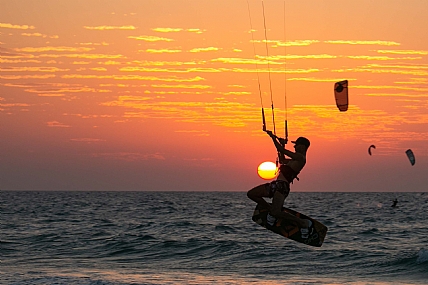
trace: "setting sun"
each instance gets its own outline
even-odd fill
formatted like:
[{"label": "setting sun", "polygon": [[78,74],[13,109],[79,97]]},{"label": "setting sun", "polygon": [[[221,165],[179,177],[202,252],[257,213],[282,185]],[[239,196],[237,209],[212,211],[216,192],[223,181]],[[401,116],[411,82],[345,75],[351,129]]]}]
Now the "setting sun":
[{"label": "setting sun", "polygon": [[261,163],[258,167],[258,175],[263,179],[270,180],[268,179],[273,179],[277,174],[277,168],[275,163],[268,161]]}]

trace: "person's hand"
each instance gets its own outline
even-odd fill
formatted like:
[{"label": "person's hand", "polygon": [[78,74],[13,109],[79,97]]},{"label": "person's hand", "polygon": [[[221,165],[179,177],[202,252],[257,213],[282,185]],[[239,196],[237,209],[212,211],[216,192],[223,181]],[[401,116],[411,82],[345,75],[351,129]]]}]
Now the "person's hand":
[{"label": "person's hand", "polygon": [[285,138],[278,138],[278,139],[281,145],[282,143],[283,146],[287,144],[288,140],[287,138],[283,139]]},{"label": "person's hand", "polygon": [[271,132],[273,131],[268,130],[264,131],[271,137],[273,138],[274,137],[276,136]]}]

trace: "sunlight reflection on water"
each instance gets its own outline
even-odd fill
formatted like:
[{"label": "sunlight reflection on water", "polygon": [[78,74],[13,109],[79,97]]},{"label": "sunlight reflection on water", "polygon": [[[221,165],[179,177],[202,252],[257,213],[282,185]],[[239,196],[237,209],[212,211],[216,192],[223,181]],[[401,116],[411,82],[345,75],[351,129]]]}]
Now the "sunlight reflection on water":
[{"label": "sunlight reflection on water", "polygon": [[206,284],[229,285],[236,285],[234,284],[245,285],[255,284],[262,285],[314,285],[316,284],[325,285],[404,285],[413,283],[388,282],[382,281],[377,282],[369,281],[347,281],[328,278],[317,279],[311,278],[307,279],[299,278],[288,278],[287,280],[277,279],[279,280],[269,279],[262,280],[259,278],[242,278],[242,276],[226,275],[207,275],[192,273],[175,272],[155,273],[134,273],[109,270],[101,271],[97,271],[87,270],[76,274],[52,272],[52,276],[61,276],[66,278],[83,279],[91,278],[93,281],[95,276],[106,282],[111,282],[115,284],[144,284],[148,285],[161,284],[193,285]]}]

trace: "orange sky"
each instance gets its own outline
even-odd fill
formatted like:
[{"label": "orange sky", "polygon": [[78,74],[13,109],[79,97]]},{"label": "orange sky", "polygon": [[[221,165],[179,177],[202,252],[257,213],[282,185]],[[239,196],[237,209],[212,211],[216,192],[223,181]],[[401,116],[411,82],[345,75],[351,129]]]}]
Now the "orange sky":
[{"label": "orange sky", "polygon": [[[290,140],[303,135],[311,140],[307,166],[292,187],[292,191],[426,191],[428,162],[427,142],[428,138],[428,54],[427,19],[428,0],[328,1],[264,1],[268,54],[267,58],[261,0],[207,1],[174,0],[146,1],[15,1],[0,1],[0,125],[3,138],[0,143],[0,189],[25,190],[169,190],[244,191],[263,182],[257,175],[257,166],[264,161],[274,161],[276,152],[270,139],[262,130],[258,81],[261,87],[268,128],[273,129],[270,107],[272,94],[277,134],[283,136],[286,97]],[[334,81],[349,80],[350,105],[347,112],[338,112],[333,94]],[[416,164],[412,167],[403,153],[410,148],[416,154]],[[366,152],[371,143],[377,145],[371,157]],[[269,74],[272,86],[270,94]]]}]

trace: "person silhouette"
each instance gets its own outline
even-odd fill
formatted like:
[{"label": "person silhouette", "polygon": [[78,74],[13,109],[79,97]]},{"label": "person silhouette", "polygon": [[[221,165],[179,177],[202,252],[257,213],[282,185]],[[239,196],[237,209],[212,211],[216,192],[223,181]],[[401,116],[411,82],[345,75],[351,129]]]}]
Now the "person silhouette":
[{"label": "person silhouette", "polygon": [[[267,222],[268,226],[273,226],[277,219],[281,218],[299,227],[302,239],[307,239],[313,230],[312,225],[312,221],[306,219],[302,219],[288,213],[282,212],[282,207],[290,191],[290,185],[301,171],[306,163],[306,154],[310,144],[309,140],[304,137],[300,137],[293,141],[295,150],[294,152],[285,148],[286,139],[279,138],[269,130],[264,131],[271,137],[278,152],[280,165],[277,179],[269,183],[262,184],[253,188],[247,192],[247,196],[256,203],[269,210],[267,217]],[[264,198],[272,198],[272,206]]]}]

